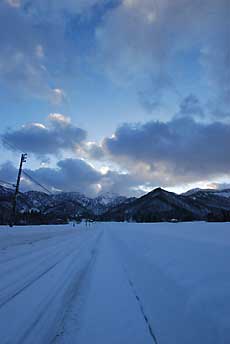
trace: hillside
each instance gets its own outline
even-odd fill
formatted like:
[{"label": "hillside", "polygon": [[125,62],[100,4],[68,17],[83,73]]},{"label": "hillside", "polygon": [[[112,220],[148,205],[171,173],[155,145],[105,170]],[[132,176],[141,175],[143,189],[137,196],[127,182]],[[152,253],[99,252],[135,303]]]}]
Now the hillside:
[{"label": "hillside", "polygon": [[[90,198],[79,192],[63,192],[52,194],[48,194],[36,191],[30,191],[18,194],[17,203],[17,218],[19,223],[61,223],[76,219],[91,219],[101,221],[157,222],[170,221],[192,221],[197,220],[220,221],[228,221],[230,218],[230,190],[206,190],[196,189],[180,195],[158,188],[139,198],[128,198],[114,194],[108,193],[99,195],[95,198]],[[14,194],[13,190],[4,187],[0,187],[0,223],[6,224],[10,222],[12,211],[12,202]]]},{"label": "hillside", "polygon": [[101,220],[106,221],[123,221],[146,222],[173,221],[213,220],[224,221],[230,219],[230,200],[220,194],[215,194],[211,192],[203,191],[205,192],[199,190],[196,194],[190,195],[180,195],[157,188],[149,193],[127,204],[123,204],[113,208],[101,216]]}]

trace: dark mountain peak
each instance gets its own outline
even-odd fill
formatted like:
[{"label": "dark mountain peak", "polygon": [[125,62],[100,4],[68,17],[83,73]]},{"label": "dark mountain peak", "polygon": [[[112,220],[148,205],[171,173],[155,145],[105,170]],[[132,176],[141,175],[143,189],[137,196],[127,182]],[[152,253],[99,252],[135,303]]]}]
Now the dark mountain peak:
[{"label": "dark mountain peak", "polygon": [[142,198],[148,198],[146,199],[160,196],[167,196],[165,197],[169,196],[170,197],[171,195],[175,195],[174,193],[167,191],[160,187],[159,187],[155,189],[146,194],[147,195],[142,196]]},{"label": "dark mountain peak", "polygon": [[159,187],[158,187],[154,189],[155,191],[160,190],[158,191],[163,190],[165,190],[163,188]]},{"label": "dark mountain peak", "polygon": [[158,187],[156,188],[149,193],[153,193],[165,191],[165,190],[160,187]]}]

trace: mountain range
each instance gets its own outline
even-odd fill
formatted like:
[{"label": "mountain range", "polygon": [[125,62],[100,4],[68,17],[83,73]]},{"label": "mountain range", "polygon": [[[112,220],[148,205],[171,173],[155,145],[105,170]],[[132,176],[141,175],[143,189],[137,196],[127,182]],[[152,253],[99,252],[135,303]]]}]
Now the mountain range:
[{"label": "mountain range", "polygon": [[230,189],[219,191],[215,190],[204,190],[198,189],[179,195],[175,193],[169,192],[160,188],[157,188],[149,193],[126,204],[119,204],[100,216],[101,220],[106,221],[127,221],[142,222],[179,221],[193,221],[197,220],[214,221],[228,221],[230,218]]},{"label": "mountain range", "polygon": [[[17,198],[17,221],[20,223],[61,223],[76,219],[91,219],[101,221],[132,221],[136,222],[183,221],[205,220],[206,221],[230,221],[230,189],[221,190],[205,189],[194,189],[182,194],[172,193],[160,188],[157,188],[143,196],[138,198],[133,197],[129,198],[111,193],[102,194],[95,198],[90,198],[79,192],[63,192],[52,194],[36,191],[30,191],[19,194]],[[15,190],[0,186],[0,224],[6,224],[10,222],[12,211],[12,202]]]}]

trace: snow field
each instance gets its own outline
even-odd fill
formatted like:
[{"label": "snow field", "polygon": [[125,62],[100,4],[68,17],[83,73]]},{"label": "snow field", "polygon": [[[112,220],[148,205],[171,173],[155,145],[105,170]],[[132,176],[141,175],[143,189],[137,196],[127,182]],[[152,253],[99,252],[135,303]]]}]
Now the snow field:
[{"label": "snow field", "polygon": [[85,344],[97,343],[124,344],[128,343],[137,344],[157,343],[162,344],[225,344],[230,343],[230,229],[229,223],[193,223],[164,224],[97,223],[85,228],[84,224],[74,227],[68,226],[55,226],[23,227],[11,229],[4,227],[0,227],[0,325],[1,343],[6,344],[28,343]]}]

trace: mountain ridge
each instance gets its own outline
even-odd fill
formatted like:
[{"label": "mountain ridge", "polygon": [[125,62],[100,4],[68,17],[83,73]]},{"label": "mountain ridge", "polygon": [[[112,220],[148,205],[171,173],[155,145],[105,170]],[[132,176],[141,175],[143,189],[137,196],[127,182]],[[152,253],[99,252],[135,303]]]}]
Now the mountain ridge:
[{"label": "mountain ridge", "polygon": [[[182,194],[178,194],[170,192],[159,187],[138,198],[121,196],[113,193],[108,193],[101,194],[94,198],[90,198],[79,192],[64,192],[49,194],[38,191],[29,191],[19,194],[17,200],[17,210],[18,218],[24,218],[20,221],[28,222],[31,217],[39,222],[41,218],[50,223],[55,222],[86,218],[101,221],[124,221],[147,222],[170,221],[192,221],[196,220],[221,221],[228,221],[230,218],[230,189],[219,190],[207,189],[194,189]],[[12,210],[12,202],[15,190],[0,186],[0,223],[8,223],[10,219]]]}]

